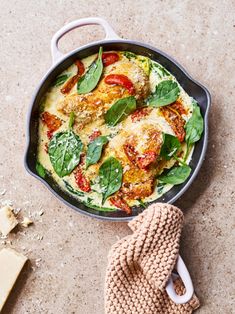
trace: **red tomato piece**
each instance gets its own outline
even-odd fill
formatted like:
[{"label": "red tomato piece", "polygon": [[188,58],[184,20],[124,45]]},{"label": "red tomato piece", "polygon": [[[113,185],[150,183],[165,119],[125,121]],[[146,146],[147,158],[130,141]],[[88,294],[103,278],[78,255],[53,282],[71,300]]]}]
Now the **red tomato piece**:
[{"label": "red tomato piece", "polygon": [[77,74],[80,76],[84,74],[85,70],[85,69],[84,65],[82,61],[78,59],[78,60],[75,61],[75,63],[77,67]]},{"label": "red tomato piece", "polygon": [[45,111],[45,112],[42,113],[41,118],[43,123],[46,124],[47,127],[52,134],[55,131],[62,125],[62,121],[55,115]]},{"label": "red tomato piece", "polygon": [[86,192],[90,192],[91,190],[90,184],[89,180],[85,177],[82,171],[82,169],[78,168],[77,169],[74,174],[75,178],[75,181],[77,185],[82,191]]},{"label": "red tomato piece", "polygon": [[138,109],[132,114],[131,115],[132,122],[140,121],[141,119],[149,114],[151,110],[150,108],[144,107],[145,108],[140,108]]},{"label": "red tomato piece", "polygon": [[101,135],[101,132],[98,130],[94,130],[92,134],[89,136],[90,142],[91,142]]},{"label": "red tomato piece", "polygon": [[77,75],[75,75],[69,79],[63,86],[61,89],[61,93],[66,94],[68,94],[77,82],[79,76]]},{"label": "red tomato piece", "polygon": [[134,147],[135,146],[131,146],[133,145],[126,143],[128,144],[124,144],[123,149],[124,147],[124,151],[129,160],[133,163],[137,162],[136,161],[137,152],[136,151]]},{"label": "red tomato piece", "polygon": [[103,53],[102,56],[103,65],[106,66],[108,66],[118,61],[119,59],[119,55],[116,53],[109,52],[107,53]]},{"label": "red tomato piece", "polygon": [[146,169],[150,164],[156,160],[157,154],[153,151],[147,151],[149,152],[145,152],[142,156],[138,156],[137,159],[137,164],[140,169]]},{"label": "red tomato piece", "polygon": [[120,209],[124,211],[128,214],[131,214],[131,209],[126,202],[121,196],[118,195],[111,197],[109,200],[113,205]]},{"label": "red tomato piece", "polygon": [[66,94],[68,94],[72,89],[77,82],[78,80],[85,71],[85,69],[84,65],[81,60],[76,60],[75,63],[77,67],[77,74],[72,77],[65,83],[61,89],[61,93]]},{"label": "red tomato piece", "polygon": [[133,95],[135,93],[135,89],[133,84],[131,80],[126,76],[121,74],[110,74],[105,77],[105,83],[111,85],[120,85],[127,89],[130,95]]},{"label": "red tomato piece", "polygon": [[50,141],[52,137],[54,132],[50,130],[48,131],[47,132],[47,136]]}]

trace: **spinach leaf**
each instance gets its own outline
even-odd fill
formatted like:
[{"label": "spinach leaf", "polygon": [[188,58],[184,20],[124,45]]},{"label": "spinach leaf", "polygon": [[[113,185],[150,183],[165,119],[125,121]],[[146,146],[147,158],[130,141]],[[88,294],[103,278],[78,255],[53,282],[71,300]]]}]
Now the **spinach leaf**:
[{"label": "spinach leaf", "polygon": [[164,80],[157,85],[154,93],[148,97],[147,101],[147,105],[155,107],[160,107],[168,105],[174,102],[178,99],[180,92],[179,86],[178,86],[177,82],[170,80]]},{"label": "spinach leaf", "polygon": [[69,77],[71,75],[65,74],[58,76],[54,82],[53,82],[52,86],[55,86],[56,87],[61,85],[65,83],[65,82]]},{"label": "spinach leaf", "polygon": [[85,94],[91,92],[97,85],[99,81],[102,74],[103,69],[102,56],[102,47],[100,47],[98,57],[90,66],[85,74],[78,80],[77,85],[77,90],[78,94]]},{"label": "spinach leaf", "polygon": [[48,152],[49,154],[50,160],[55,171],[59,177],[63,177],[66,175],[70,174],[79,163],[80,159],[80,155],[83,147],[83,145],[78,135],[77,135],[70,129],[69,131],[56,133],[52,138],[49,144]]},{"label": "spinach leaf", "polygon": [[139,205],[143,207],[143,208],[147,208],[147,205],[140,199],[138,199]]},{"label": "spinach leaf", "polygon": [[162,79],[162,78],[171,76],[171,75],[164,67],[159,64],[152,61],[151,60],[150,66],[150,70],[152,70],[156,73],[157,73],[160,79]]},{"label": "spinach leaf", "polygon": [[101,156],[102,150],[104,145],[108,143],[108,140],[106,136],[100,136],[98,137],[90,143],[89,143],[87,152],[86,161],[86,168],[90,167],[89,166],[98,162]]},{"label": "spinach leaf", "polygon": [[160,196],[163,192],[164,188],[166,184],[162,182],[157,185],[157,191],[159,195],[160,193]]},{"label": "spinach leaf", "polygon": [[120,122],[131,113],[136,110],[136,100],[134,96],[130,96],[128,97],[127,97],[120,99],[114,103],[111,107],[106,113],[104,117],[107,124],[111,126],[114,126]]},{"label": "spinach leaf", "polygon": [[187,145],[190,145],[198,141],[201,137],[203,130],[203,120],[202,116],[200,112],[200,108],[196,102],[197,101],[193,101],[193,111],[192,115],[188,121],[185,126],[186,134],[186,141]]},{"label": "spinach leaf", "polygon": [[112,195],[114,193],[120,189],[122,183],[122,179],[123,171],[121,164],[116,158],[112,157],[110,157],[102,164],[99,170],[100,185],[103,197],[102,201],[102,205],[104,203],[108,196]]},{"label": "spinach leaf", "polygon": [[165,183],[176,185],[183,183],[189,176],[191,172],[191,168],[187,165],[182,165],[184,166],[180,166],[174,167],[165,174],[160,175],[158,178],[159,181]]},{"label": "spinach leaf", "polygon": [[176,137],[172,135],[163,133],[163,143],[161,148],[160,155],[162,157],[166,160],[170,160],[174,154],[176,154],[181,147],[181,145],[177,137]]},{"label": "spinach leaf", "polygon": [[136,54],[128,51],[123,51],[122,54],[127,58],[129,59],[127,60],[131,60],[132,58],[136,58],[137,57]]},{"label": "spinach leaf", "polygon": [[47,170],[43,167],[41,163],[37,161],[36,164],[36,171],[40,177],[45,178],[47,173]]},{"label": "spinach leaf", "polygon": [[84,194],[83,192],[73,188],[66,180],[63,180],[64,183],[67,190],[71,193],[78,196],[83,197],[85,196],[85,192]]},{"label": "spinach leaf", "polygon": [[89,202],[88,203],[84,201],[81,202],[88,207],[96,210],[105,212],[108,211],[116,211],[117,209],[115,208],[101,207],[93,204]]}]

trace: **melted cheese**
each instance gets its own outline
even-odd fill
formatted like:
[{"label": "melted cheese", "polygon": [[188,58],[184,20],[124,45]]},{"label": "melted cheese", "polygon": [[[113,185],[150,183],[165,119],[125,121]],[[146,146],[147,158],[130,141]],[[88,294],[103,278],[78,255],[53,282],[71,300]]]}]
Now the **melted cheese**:
[{"label": "melted cheese", "polygon": [[[93,205],[101,206],[101,195],[97,177],[99,166],[107,156],[107,154],[115,156],[115,152],[121,152],[123,145],[126,140],[125,134],[129,134],[133,133],[138,140],[136,147],[137,151],[141,152],[148,143],[150,137],[143,132],[143,128],[146,124],[155,128],[165,133],[175,135],[171,127],[164,118],[158,108],[153,108],[150,114],[139,121],[133,123],[130,116],[116,126],[111,128],[106,125],[102,116],[97,117],[80,129],[75,124],[74,129],[86,147],[89,141],[88,137],[93,131],[98,129],[102,135],[109,136],[109,141],[107,151],[101,159],[98,164],[90,166],[86,172],[86,176],[93,181],[92,192],[88,193],[82,193],[82,196],[72,195],[81,201],[86,203],[89,199]],[[58,177],[53,169],[47,152],[45,148],[48,143],[47,132],[47,128],[40,118],[39,127],[38,160],[51,174],[54,179],[64,191],[66,190],[65,181],[74,189],[78,191],[73,174],[68,175],[63,178]],[[47,93],[43,104],[44,110],[59,117],[63,122],[58,131],[63,131],[68,129],[68,123],[69,117],[58,110],[58,105],[66,97],[60,92],[61,86],[50,88]],[[170,79],[177,80],[170,74],[164,75],[159,64],[153,61],[152,62],[156,67],[160,67],[159,72],[154,66],[150,72],[149,67],[150,63],[148,58],[140,56],[136,57],[138,58],[128,61],[136,64],[143,69],[144,73],[149,74],[149,81],[150,91],[154,93],[156,85],[163,80]],[[186,122],[190,118],[192,109],[192,98],[180,86],[180,99],[188,114],[183,116]],[[156,186],[152,195],[143,199],[144,202],[149,202],[158,198],[171,189],[173,185],[167,184],[160,190]],[[132,79],[138,82],[138,87],[142,92],[143,84],[138,73],[134,71],[131,75]],[[96,54],[82,60],[86,69],[96,59]],[[71,65],[66,71],[60,74],[68,74],[72,76],[76,74],[77,69],[75,65]],[[172,160],[165,162],[164,166],[160,170],[159,174],[166,168],[171,168],[174,164],[176,160]],[[105,74],[114,71],[116,65],[114,64],[105,68]],[[103,207],[114,208],[107,199]],[[128,200],[130,206],[140,204],[135,200]],[[85,119],[88,113],[85,111],[80,113],[80,117]],[[71,91],[70,95],[76,93],[76,84]],[[126,172],[130,166],[128,164],[124,166],[123,171]],[[182,151],[185,152],[186,148],[186,144],[182,144]],[[187,161],[189,163],[193,150],[192,148]],[[111,103],[105,105],[106,110],[113,104]],[[123,62],[127,62],[127,58],[123,57]]]}]

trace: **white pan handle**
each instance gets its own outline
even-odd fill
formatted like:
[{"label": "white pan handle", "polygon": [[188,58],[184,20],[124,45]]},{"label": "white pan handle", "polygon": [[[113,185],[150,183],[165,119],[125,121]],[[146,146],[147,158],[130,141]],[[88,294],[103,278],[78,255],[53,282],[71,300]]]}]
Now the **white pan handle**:
[{"label": "white pan handle", "polygon": [[102,26],[105,31],[106,37],[105,35],[105,39],[109,40],[120,39],[120,38],[106,20],[105,20],[101,18],[93,17],[89,17],[91,18],[85,18],[77,20],[74,21],[69,23],[64,26],[58,31],[55,33],[51,41],[51,52],[53,61],[53,65],[55,63],[64,56],[60,51],[58,47],[58,43],[61,38],[67,33],[76,28],[88,25],[98,25]]},{"label": "white pan handle", "polygon": [[176,293],[174,288],[172,276],[170,278],[166,286],[166,291],[172,301],[177,304],[183,304],[188,302],[192,297],[193,296],[194,290],[191,278],[189,273],[181,257],[179,256],[176,263],[176,267],[175,267],[185,287],[186,292],[182,295],[181,296]]}]

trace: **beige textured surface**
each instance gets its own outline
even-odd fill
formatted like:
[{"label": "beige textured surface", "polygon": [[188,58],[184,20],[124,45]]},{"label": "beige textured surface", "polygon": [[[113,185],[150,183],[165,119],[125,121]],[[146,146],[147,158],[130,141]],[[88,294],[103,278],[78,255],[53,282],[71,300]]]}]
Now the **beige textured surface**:
[{"label": "beige textured surface", "polygon": [[[62,1],[25,1],[1,0],[0,5],[1,19],[0,48],[0,101],[1,105],[0,126],[1,135],[0,140],[0,189],[7,189],[5,195],[0,195],[1,200],[9,199],[14,201],[14,205],[23,209],[22,214],[28,215],[28,211],[34,212],[42,208],[45,212],[43,216],[34,218],[35,224],[26,230],[18,228],[18,232],[12,234],[6,246],[11,246],[24,253],[29,251],[28,255],[32,263],[27,266],[5,308],[4,314],[47,313],[103,314],[103,285],[107,254],[111,245],[119,238],[129,233],[127,225],[97,221],[80,215],[62,204],[40,183],[25,172],[23,165],[23,157],[25,146],[25,135],[26,115],[31,97],[38,83],[51,64],[50,49],[50,40],[54,32],[66,23],[77,18],[92,16],[101,16],[110,21],[117,33],[124,37],[144,41],[161,49],[173,56],[197,79],[206,85],[212,93],[213,102],[210,117],[210,137],[207,158],[197,179],[190,189],[177,203],[186,213],[186,223],[183,233],[181,252],[191,272],[197,293],[202,304],[198,312],[204,314],[219,313],[228,314],[234,312],[233,287],[235,281],[234,274],[234,158],[235,154],[234,139],[234,122],[235,118],[234,99],[234,35],[235,28],[234,13],[234,1],[214,1],[210,0],[184,1]],[[62,40],[62,47],[67,50],[96,38],[102,38],[102,31],[95,27],[90,27],[67,36],[68,41]],[[0,241],[0,249],[5,245]]]}]

